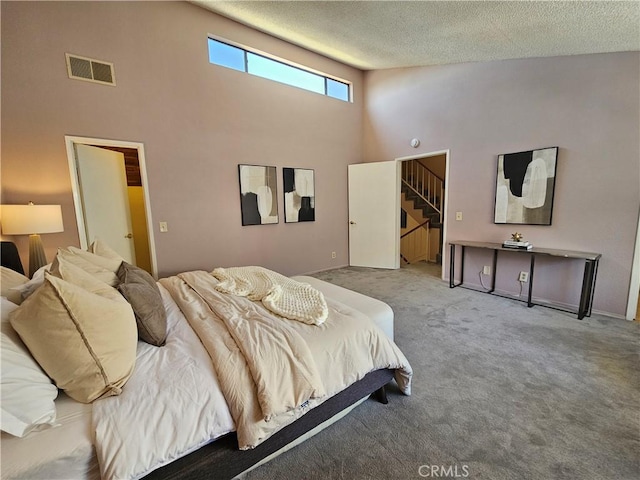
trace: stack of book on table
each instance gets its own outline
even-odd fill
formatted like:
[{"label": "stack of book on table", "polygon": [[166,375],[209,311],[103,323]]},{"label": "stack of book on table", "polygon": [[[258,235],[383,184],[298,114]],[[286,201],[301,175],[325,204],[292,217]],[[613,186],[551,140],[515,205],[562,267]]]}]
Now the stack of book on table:
[{"label": "stack of book on table", "polygon": [[533,245],[529,243],[531,242],[525,241],[504,240],[503,245],[502,243],[503,248],[507,248],[525,250],[529,250],[533,248]]}]

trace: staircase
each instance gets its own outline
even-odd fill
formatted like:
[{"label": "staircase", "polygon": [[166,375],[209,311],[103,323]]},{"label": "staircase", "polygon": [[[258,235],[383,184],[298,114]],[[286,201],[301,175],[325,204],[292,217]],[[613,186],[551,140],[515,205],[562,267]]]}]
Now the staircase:
[{"label": "staircase", "polygon": [[[444,187],[444,181],[423,165],[418,160],[403,161],[402,168],[402,186],[403,208],[417,225],[401,235],[401,258],[404,263],[411,263],[421,260],[431,260],[429,251],[433,251],[429,244],[437,243],[436,248],[435,261],[441,264],[442,254],[442,230]],[[437,229],[437,238],[434,238],[434,233],[432,229]]]},{"label": "staircase", "polygon": [[407,186],[403,182],[401,191],[405,196],[405,198],[413,203],[413,207],[421,212],[422,218],[429,221],[431,228],[440,228],[442,224],[442,214],[421,196]]}]

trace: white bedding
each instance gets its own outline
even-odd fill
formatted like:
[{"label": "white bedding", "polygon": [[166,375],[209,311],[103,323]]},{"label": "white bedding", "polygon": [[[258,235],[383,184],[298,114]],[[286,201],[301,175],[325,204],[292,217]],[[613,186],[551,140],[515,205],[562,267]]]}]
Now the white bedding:
[{"label": "white bedding", "polygon": [[326,297],[350,307],[366,315],[370,319],[392,340],[394,340],[394,315],[393,311],[389,305],[379,300],[345,288],[324,281],[310,276],[295,276],[291,279],[308,284],[312,287],[322,292]]},{"label": "white bedding", "polygon": [[21,439],[2,432],[1,449],[1,463],[2,479],[23,479],[62,480],[78,479],[95,480],[100,479],[100,472],[91,439],[91,415],[92,405],[79,403],[61,392],[56,400],[57,420],[58,426],[38,431],[33,431]]},{"label": "white bedding", "polygon": [[407,360],[395,344],[364,314],[341,303],[327,299],[330,313],[326,321],[319,325],[310,325],[276,316],[259,304],[242,297],[222,294],[216,288],[218,281],[211,273],[193,270],[160,281],[169,290],[210,354],[231,413],[236,423],[239,448],[244,450],[254,447],[328,397],[341,391],[373,370],[384,368],[394,368],[396,381],[402,392],[410,396],[412,370]]},{"label": "white bedding", "polygon": [[[209,356],[166,290],[159,285],[167,315],[169,338],[166,345],[160,348],[142,342],[138,343],[136,368],[121,395],[98,400],[91,404],[82,404],[61,393],[56,402],[58,427],[34,432],[21,439],[2,432],[2,479],[90,480],[99,479],[127,479],[140,478],[151,471],[196,449],[218,437],[234,430],[234,424],[219,387]],[[97,429],[102,439],[95,451],[92,429]],[[99,468],[96,454],[102,455],[107,460]],[[116,454],[120,457],[117,462],[113,460]],[[193,425],[186,430],[183,425]]]},{"label": "white bedding", "polygon": [[161,294],[168,313],[168,334],[166,346],[156,347],[139,342],[136,368],[121,395],[103,399],[94,403],[93,420],[96,436],[102,439],[96,445],[98,457],[102,459],[100,467],[103,480],[139,478],[159,467],[189,453],[216,438],[234,430],[234,424],[221,391],[208,354],[165,289],[160,285]]},{"label": "white bedding", "polygon": [[[220,436],[235,430],[235,425],[223,397],[208,353],[165,288],[159,285],[168,316],[167,322],[169,333],[167,344],[159,349],[139,341],[136,368],[122,395],[98,400],[91,405],[79,404],[62,393],[56,401],[60,426],[46,430],[34,432],[21,439],[2,433],[2,479],[22,478],[35,479],[132,479],[139,478],[164,465],[199,448]],[[393,332],[393,312],[383,303],[341,288],[339,292],[323,292],[331,296],[337,293],[343,295],[340,300],[357,308],[371,307],[380,315],[376,322],[383,330]],[[313,286],[321,290],[338,288],[322,281]],[[102,438],[96,450],[92,432],[94,428]],[[97,459],[99,454],[104,460],[99,468]],[[354,300],[351,294],[361,297]],[[368,305],[366,299],[375,303]]]}]

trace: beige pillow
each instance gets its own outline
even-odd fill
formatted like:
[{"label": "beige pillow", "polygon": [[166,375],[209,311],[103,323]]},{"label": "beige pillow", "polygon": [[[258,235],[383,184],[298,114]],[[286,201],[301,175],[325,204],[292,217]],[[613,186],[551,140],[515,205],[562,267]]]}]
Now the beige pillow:
[{"label": "beige pillow", "polygon": [[96,238],[89,248],[89,252],[93,253],[100,256],[111,259],[121,262],[125,260],[114,250],[101,240],[98,238]]},{"label": "beige pillow", "polygon": [[136,357],[137,337],[135,318],[130,305],[105,298],[47,273],[44,284],[10,315],[10,322],[35,359],[56,384],[78,402],[89,403],[101,397],[120,394],[122,388],[133,372]]},{"label": "beige pillow", "polygon": [[106,257],[87,251],[81,249],[73,246],[70,246],[66,248],[70,252],[84,259],[93,264],[101,267],[108,270],[115,272],[117,271],[123,259],[119,258],[115,259]]},{"label": "beige pillow", "polygon": [[14,289],[25,284],[29,281],[29,278],[13,270],[3,266],[0,267],[1,272],[0,283],[1,296],[6,298],[11,302],[19,305],[22,301],[22,295],[20,290]]},{"label": "beige pillow", "polygon": [[126,302],[126,299],[113,287],[95,277],[69,261],[66,257],[57,256],[51,266],[50,273],[66,281],[82,288],[90,292],[115,301]]},{"label": "beige pillow", "polygon": [[116,273],[120,265],[120,262],[93,254],[74,247],[68,247],[68,249],[59,248],[56,257],[60,257],[65,259],[95,277],[113,287],[118,284],[118,279]]}]

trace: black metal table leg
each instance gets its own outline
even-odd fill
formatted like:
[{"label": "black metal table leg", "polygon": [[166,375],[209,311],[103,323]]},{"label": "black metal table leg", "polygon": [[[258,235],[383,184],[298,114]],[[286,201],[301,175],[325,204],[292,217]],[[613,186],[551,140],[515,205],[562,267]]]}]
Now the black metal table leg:
[{"label": "black metal table leg", "polygon": [[532,254],[531,257],[530,269],[529,274],[529,285],[527,301],[527,306],[529,307],[533,307],[534,305],[532,301],[532,297],[533,281],[534,276],[535,258],[535,254]]},{"label": "black metal table leg", "polygon": [[599,258],[593,260],[593,268],[590,294],[588,311],[586,316],[591,316],[595,289],[595,286],[599,264]]},{"label": "black metal table leg", "polygon": [[449,284],[450,288],[454,288],[455,286],[455,260],[454,262],[455,256],[455,244],[450,244],[450,269],[449,273],[450,275],[449,280]]},{"label": "black metal table leg", "polygon": [[578,319],[582,319],[590,312],[592,301],[592,294],[595,281],[595,262],[591,260],[586,260],[580,299],[578,311]]},{"label": "black metal table leg", "polygon": [[490,293],[494,292],[496,283],[497,269],[497,264],[498,250],[496,249],[495,248],[493,256],[492,269],[492,277],[491,288],[488,293]]},{"label": "black metal table leg", "polygon": [[461,266],[460,281],[457,285],[455,282],[455,244],[450,244],[450,269],[449,284],[450,288],[453,288],[462,285],[464,281],[464,262],[465,246],[460,246],[461,253],[461,257],[460,262]]}]

